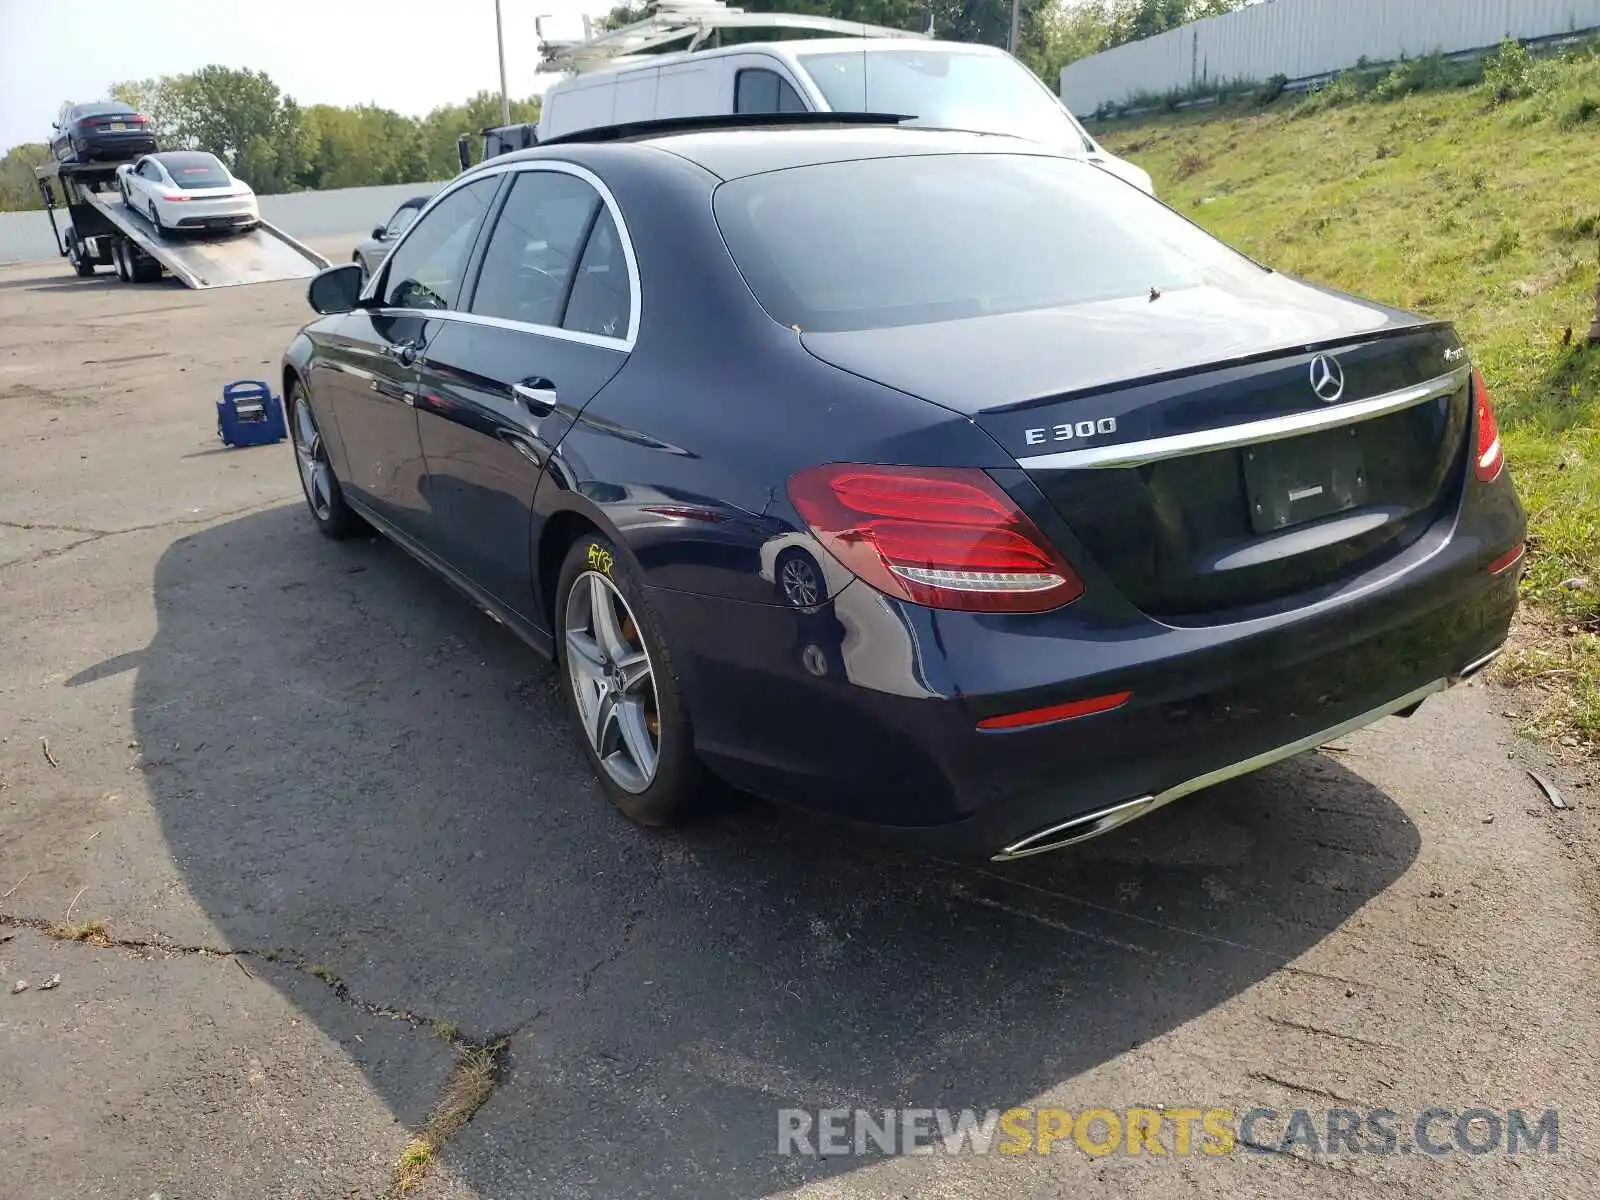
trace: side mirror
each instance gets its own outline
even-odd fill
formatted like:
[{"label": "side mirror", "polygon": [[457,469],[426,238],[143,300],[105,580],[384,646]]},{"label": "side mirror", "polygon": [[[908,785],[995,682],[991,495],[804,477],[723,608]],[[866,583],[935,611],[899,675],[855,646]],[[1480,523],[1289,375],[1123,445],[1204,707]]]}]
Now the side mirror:
[{"label": "side mirror", "polygon": [[363,274],[361,266],[355,263],[348,263],[324,269],[311,279],[307,293],[308,303],[317,313],[325,315],[349,312],[357,308],[363,284]]},{"label": "side mirror", "polygon": [[467,170],[470,166],[469,137],[465,134],[460,134],[457,140],[458,159],[462,171]]},{"label": "side mirror", "polygon": [[376,239],[380,239],[384,238],[386,231],[386,227],[382,225],[378,225],[373,228],[371,236]]}]

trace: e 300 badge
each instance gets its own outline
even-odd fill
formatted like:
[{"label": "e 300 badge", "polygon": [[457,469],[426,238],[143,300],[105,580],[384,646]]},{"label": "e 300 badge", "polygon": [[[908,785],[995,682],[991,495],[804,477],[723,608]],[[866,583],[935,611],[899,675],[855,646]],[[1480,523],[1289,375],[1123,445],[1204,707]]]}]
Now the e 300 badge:
[{"label": "e 300 badge", "polygon": [[1084,440],[1098,436],[1115,434],[1117,430],[1117,420],[1114,416],[1095,420],[1088,420],[1045,427],[1025,429],[1024,433],[1026,445],[1033,446],[1053,442],[1066,442],[1074,440]]}]

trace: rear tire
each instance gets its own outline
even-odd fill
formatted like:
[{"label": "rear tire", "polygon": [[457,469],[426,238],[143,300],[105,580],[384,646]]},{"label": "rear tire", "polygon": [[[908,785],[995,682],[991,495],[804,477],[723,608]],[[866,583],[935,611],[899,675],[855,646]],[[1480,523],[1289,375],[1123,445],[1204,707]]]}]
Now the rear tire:
[{"label": "rear tire", "polygon": [[558,581],[555,637],[558,667],[578,736],[606,798],[627,817],[646,826],[677,825],[703,809],[708,795],[707,776],[695,753],[692,729],[678,674],[668,650],[662,627],[629,563],[608,539],[597,535],[580,538],[567,553]]},{"label": "rear tire", "polygon": [[358,533],[364,523],[345,501],[317,424],[308,393],[300,382],[295,382],[288,390],[288,423],[304,495],[319,532],[333,540],[342,540]]},{"label": "rear tire", "polygon": [[163,238],[168,237],[168,230],[161,222],[155,202],[152,200],[149,206],[148,217],[154,230],[157,235]]}]

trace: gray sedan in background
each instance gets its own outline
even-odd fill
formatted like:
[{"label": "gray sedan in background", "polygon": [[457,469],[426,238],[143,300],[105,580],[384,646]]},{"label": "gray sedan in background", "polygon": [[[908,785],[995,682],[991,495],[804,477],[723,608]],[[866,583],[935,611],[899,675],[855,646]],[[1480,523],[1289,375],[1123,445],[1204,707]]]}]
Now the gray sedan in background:
[{"label": "gray sedan in background", "polygon": [[425,194],[407,198],[395,211],[386,224],[375,227],[370,236],[357,243],[351,260],[362,267],[364,277],[368,277],[377,270],[398,238],[412,222],[432,195]]}]

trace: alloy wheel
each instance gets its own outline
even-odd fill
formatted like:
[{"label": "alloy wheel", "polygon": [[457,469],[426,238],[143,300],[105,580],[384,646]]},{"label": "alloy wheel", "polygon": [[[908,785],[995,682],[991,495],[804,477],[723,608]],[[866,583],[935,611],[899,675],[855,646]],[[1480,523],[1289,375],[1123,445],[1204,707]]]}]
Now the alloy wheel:
[{"label": "alloy wheel", "polygon": [[294,403],[293,440],[302,481],[308,501],[319,520],[326,522],[332,519],[333,488],[331,467],[311,409],[303,395],[296,395]]},{"label": "alloy wheel", "polygon": [[660,756],[660,718],[652,664],[633,612],[613,583],[598,571],[585,571],[574,579],[565,610],[564,633],[568,671],[585,734],[610,779],[630,794],[644,793],[655,778]]}]

